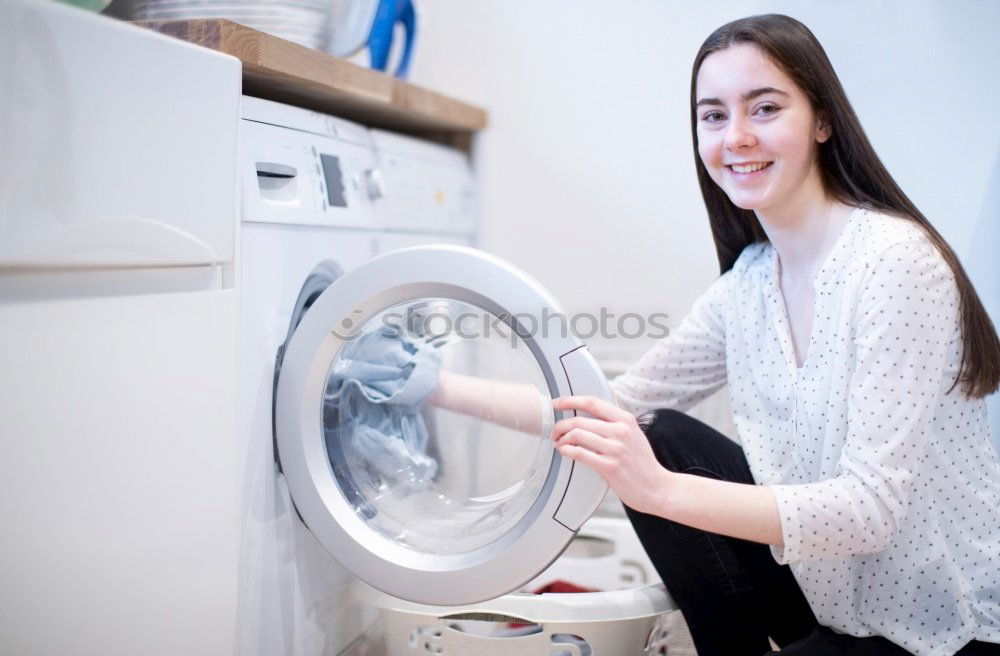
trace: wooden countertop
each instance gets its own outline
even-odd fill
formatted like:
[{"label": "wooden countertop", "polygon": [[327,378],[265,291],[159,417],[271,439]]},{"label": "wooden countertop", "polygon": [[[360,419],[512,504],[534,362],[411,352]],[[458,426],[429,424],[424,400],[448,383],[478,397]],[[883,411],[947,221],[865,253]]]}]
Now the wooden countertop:
[{"label": "wooden countertop", "polygon": [[198,19],[194,20],[138,21],[137,25],[236,57],[243,64],[243,90],[246,94],[296,105],[335,115],[368,125],[417,135],[469,149],[471,133],[485,128],[488,114],[482,109],[381,73],[224,19]]}]

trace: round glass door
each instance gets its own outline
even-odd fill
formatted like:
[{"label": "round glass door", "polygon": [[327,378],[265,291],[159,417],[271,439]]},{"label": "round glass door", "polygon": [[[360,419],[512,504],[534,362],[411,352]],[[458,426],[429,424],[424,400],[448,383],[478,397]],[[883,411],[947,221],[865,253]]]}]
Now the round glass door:
[{"label": "round glass door", "polygon": [[498,597],[529,581],[555,559],[602,498],[607,487],[594,472],[558,455],[549,438],[554,420],[551,398],[576,393],[612,398],[605,379],[581,343],[566,331],[526,330],[523,318],[559,315],[555,301],[533,280],[504,262],[474,249],[455,246],[429,246],[404,249],[378,257],[336,279],[313,303],[286,344],[275,395],[275,438],[280,464],[297,511],[309,530],[344,566],[373,587],[406,600],[437,605],[461,605]]},{"label": "round glass door", "polygon": [[331,471],[344,498],[372,530],[403,547],[435,556],[471,553],[487,547],[515,529],[538,498],[553,465],[555,452],[547,438],[554,422],[549,388],[538,362],[515,331],[504,330],[492,313],[465,301],[442,298],[420,298],[398,303],[377,313],[351,334],[332,363],[324,392],[323,428]]}]

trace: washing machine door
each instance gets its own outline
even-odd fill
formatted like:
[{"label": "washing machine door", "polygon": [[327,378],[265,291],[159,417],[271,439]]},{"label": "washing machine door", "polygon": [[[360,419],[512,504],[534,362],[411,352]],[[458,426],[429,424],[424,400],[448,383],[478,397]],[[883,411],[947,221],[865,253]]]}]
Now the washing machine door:
[{"label": "washing machine door", "polygon": [[309,530],[342,564],[367,583],[391,595],[418,603],[457,605],[487,600],[510,592],[539,574],[557,557],[604,497],[606,485],[594,471],[558,454],[549,437],[554,420],[551,398],[573,394],[612,399],[608,383],[584,345],[571,332],[555,301],[537,282],[504,261],[466,246],[416,246],[383,255],[340,277],[314,302],[287,344],[276,390],[275,427],[279,461],[297,510]]}]

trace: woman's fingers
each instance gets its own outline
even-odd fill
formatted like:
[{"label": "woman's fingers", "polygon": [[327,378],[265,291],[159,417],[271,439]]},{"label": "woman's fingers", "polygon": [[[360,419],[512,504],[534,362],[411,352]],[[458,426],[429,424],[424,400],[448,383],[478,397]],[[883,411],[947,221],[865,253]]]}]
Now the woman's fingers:
[{"label": "woman's fingers", "polygon": [[590,431],[580,428],[574,428],[560,437],[555,442],[556,449],[565,444],[573,444],[581,446],[598,453],[604,453],[608,451],[610,447],[610,440]]},{"label": "woman's fingers", "polygon": [[630,413],[607,401],[591,396],[564,396],[553,400],[553,407],[558,410],[575,410],[585,412],[597,418],[607,421],[621,421],[633,417]]},{"label": "woman's fingers", "polygon": [[577,416],[559,420],[554,424],[552,432],[552,439],[557,440],[566,433],[575,428],[579,428],[587,430],[607,438],[612,438],[616,437],[617,428],[615,423],[589,417],[581,416]]},{"label": "woman's fingers", "polygon": [[601,455],[589,449],[573,444],[564,444],[558,449],[563,456],[568,457],[589,467],[600,473],[610,464],[610,461]]}]

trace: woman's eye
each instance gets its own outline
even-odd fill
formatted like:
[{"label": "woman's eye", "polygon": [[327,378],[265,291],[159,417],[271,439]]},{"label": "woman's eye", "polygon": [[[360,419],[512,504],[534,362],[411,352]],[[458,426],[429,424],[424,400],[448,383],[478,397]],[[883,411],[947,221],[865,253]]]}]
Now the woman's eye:
[{"label": "woman's eye", "polygon": [[703,117],[703,121],[704,120],[711,123],[720,121],[725,118],[723,113],[718,111],[707,112]]},{"label": "woman's eye", "polygon": [[767,115],[775,113],[780,109],[778,106],[771,104],[765,104],[758,107],[758,112]]}]

